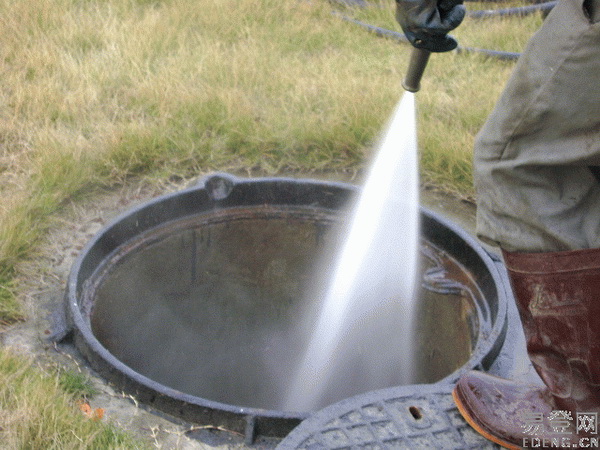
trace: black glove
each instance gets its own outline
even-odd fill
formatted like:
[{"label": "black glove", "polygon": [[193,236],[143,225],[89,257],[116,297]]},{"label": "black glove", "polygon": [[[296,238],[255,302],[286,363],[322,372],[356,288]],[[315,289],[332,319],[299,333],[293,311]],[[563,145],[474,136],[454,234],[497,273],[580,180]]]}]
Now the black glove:
[{"label": "black glove", "polygon": [[461,23],[465,15],[465,9],[461,0],[396,0],[396,18],[407,38],[414,47],[421,48],[434,52],[443,52],[452,50],[457,47],[457,41],[446,34]]}]

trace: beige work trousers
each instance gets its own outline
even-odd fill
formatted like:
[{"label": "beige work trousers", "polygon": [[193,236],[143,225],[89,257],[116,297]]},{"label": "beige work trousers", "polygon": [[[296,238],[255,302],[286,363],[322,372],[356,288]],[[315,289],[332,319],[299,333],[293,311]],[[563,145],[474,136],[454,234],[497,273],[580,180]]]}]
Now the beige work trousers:
[{"label": "beige work trousers", "polygon": [[[482,240],[512,252],[546,252],[600,247],[600,183],[593,173],[593,166],[600,166],[600,24],[596,19],[600,14],[600,0],[591,0],[591,6],[583,6],[583,0],[560,0],[538,31],[531,39],[516,65],[503,93],[476,139],[474,159],[474,175],[477,194],[477,233]],[[590,19],[589,10],[594,10],[594,20]]]}]

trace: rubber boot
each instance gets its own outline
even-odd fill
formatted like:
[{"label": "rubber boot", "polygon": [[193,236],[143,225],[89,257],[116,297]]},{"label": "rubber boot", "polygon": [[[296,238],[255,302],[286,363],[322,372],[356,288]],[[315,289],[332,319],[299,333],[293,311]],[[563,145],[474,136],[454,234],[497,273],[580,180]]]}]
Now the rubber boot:
[{"label": "rubber boot", "polygon": [[525,334],[528,356],[546,386],[527,386],[479,372],[472,371],[460,378],[453,392],[454,399],[465,420],[483,436],[507,448],[517,448],[547,445],[572,448],[583,438],[582,444],[589,444],[591,439],[600,439],[598,432],[598,420],[600,403],[600,249],[548,253],[503,253]]}]

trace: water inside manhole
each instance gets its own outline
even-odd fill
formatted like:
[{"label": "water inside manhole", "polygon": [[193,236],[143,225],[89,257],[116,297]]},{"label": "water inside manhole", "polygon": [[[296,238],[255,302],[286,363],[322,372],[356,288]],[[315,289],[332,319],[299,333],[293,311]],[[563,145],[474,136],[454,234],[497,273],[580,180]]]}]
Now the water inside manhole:
[{"label": "water inside manhole", "polygon": [[[122,248],[96,274],[88,294],[91,304],[91,322],[93,333],[108,350],[129,367],[153,380],[182,392],[220,402],[264,409],[280,409],[290,376],[287,370],[289,359],[299,351],[293,330],[297,326],[303,293],[310,291],[320,251],[329,245],[327,231],[335,220],[332,215],[300,209],[257,207],[228,210],[208,217],[199,216],[157,229]],[[424,285],[419,294],[417,383],[430,383],[440,380],[460,367],[469,359],[480,323],[475,306],[481,295],[472,279],[453,258],[425,241],[422,245]],[[357,374],[354,387],[345,385],[341,396],[330,395],[328,403],[365,391],[364,378]],[[382,343],[382,348],[355,350],[385,352],[386,345],[407,345],[403,342]]]},{"label": "water inside manhole", "polygon": [[[327,261],[320,260],[319,255],[328,255],[336,235],[332,230],[340,220],[342,207],[355,191],[347,185],[299,180],[236,181],[226,177],[228,195],[217,198],[208,197],[202,186],[156,200],[129,213],[99,233],[75,264],[69,283],[67,298],[77,346],[100,372],[163,410],[195,422],[220,421],[233,430],[246,430],[249,416],[261,434],[283,436],[306,415],[280,411],[289,376],[286,361],[299,350],[290,330],[295,329],[307,296]],[[417,358],[418,383],[442,382],[456,376],[457,372],[491,362],[498,347],[503,309],[491,263],[480,250],[473,248],[458,232],[440,221],[436,215],[423,211],[423,226],[421,276],[423,286],[419,294]],[[356,384],[330,394],[328,403],[365,391],[358,375]]]}]

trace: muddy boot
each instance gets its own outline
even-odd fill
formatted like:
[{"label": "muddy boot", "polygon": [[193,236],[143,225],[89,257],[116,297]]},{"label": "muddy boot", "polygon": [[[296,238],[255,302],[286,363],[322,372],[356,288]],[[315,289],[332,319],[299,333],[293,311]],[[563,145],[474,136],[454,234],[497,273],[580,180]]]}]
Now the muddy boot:
[{"label": "muddy boot", "polygon": [[516,448],[541,446],[568,447],[597,443],[600,438],[597,425],[600,407],[600,270],[600,248],[554,253],[503,253],[525,334],[528,355],[546,387],[526,386],[479,372],[470,372],[460,378],[452,394],[459,410],[467,422],[483,436],[507,448]]}]

